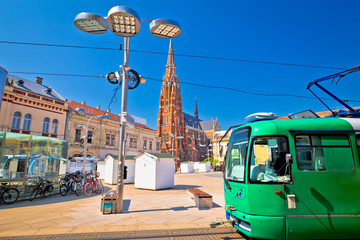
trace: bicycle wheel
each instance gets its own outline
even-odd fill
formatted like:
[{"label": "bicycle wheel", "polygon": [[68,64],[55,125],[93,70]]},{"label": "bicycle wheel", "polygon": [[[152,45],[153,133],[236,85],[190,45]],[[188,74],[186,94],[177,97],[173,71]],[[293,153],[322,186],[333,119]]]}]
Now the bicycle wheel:
[{"label": "bicycle wheel", "polygon": [[90,182],[86,182],[88,183],[85,183],[84,187],[84,191],[85,195],[90,196],[91,195],[93,186],[92,185]]},{"label": "bicycle wheel", "polygon": [[103,193],[104,189],[104,188],[100,180],[97,180],[96,183],[96,192],[99,193]]},{"label": "bicycle wheel", "polygon": [[75,193],[78,197],[81,193],[81,184],[80,183],[76,183],[75,186]]},{"label": "bicycle wheel", "polygon": [[1,198],[3,202],[7,204],[11,204],[17,201],[17,200],[19,196],[19,191],[15,188],[10,188],[6,190],[2,193]]},{"label": "bicycle wheel", "polygon": [[66,196],[66,195],[68,191],[67,186],[64,184],[63,183],[60,187],[60,193],[62,196]]},{"label": "bicycle wheel", "polygon": [[39,191],[39,188],[38,187],[34,189],[30,196],[29,200],[31,201],[35,199]]},{"label": "bicycle wheel", "polygon": [[44,194],[43,192],[44,197],[49,197],[51,194],[54,188],[51,184],[46,190],[45,192],[44,190]]}]

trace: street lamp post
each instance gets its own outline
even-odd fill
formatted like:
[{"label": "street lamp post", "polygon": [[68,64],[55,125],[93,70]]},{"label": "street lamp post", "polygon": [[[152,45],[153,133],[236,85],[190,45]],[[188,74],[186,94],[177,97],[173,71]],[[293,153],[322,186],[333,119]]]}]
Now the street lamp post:
[{"label": "street lamp post", "polygon": [[[109,10],[108,15],[106,19],[98,15],[89,13],[81,13],[76,16],[74,23],[76,27],[85,32],[89,33],[98,34],[105,33],[108,28],[117,35],[124,37],[124,64],[120,66],[121,70],[123,71],[122,80],[122,92],[121,115],[119,142],[119,155],[118,178],[116,191],[117,199],[117,207],[116,212],[121,214],[123,206],[123,200],[124,178],[123,174],[125,155],[125,136],[126,126],[127,104],[127,88],[132,89],[136,87],[139,81],[144,81],[137,75],[137,84],[134,84],[135,87],[131,87],[129,81],[129,70],[134,74],[128,65],[129,61],[129,38],[138,34],[141,26],[140,22],[141,20],[136,11],[128,7],[122,6],[115,6]],[[150,32],[154,35],[161,38],[173,38],[179,36],[181,33],[181,27],[176,21],[169,19],[157,19],[150,22]],[[106,78],[111,83],[118,83],[121,79],[119,72],[115,73],[109,73]],[[134,80],[130,78],[130,82],[134,82]]]},{"label": "street lamp post", "polygon": [[172,137],[171,149],[170,150],[172,151],[172,155],[174,156],[174,152],[176,149],[174,147],[174,143],[175,139],[182,139],[185,137],[181,136],[175,136],[175,134],[170,134],[171,139]]},{"label": "street lamp post", "polygon": [[86,123],[85,130],[84,145],[84,149],[83,153],[84,157],[83,164],[83,173],[85,176],[86,169],[85,171],[86,165],[87,152],[88,132],[88,125],[92,118],[93,120],[93,118],[102,119],[109,118],[109,115],[101,115],[99,116],[91,116]]}]

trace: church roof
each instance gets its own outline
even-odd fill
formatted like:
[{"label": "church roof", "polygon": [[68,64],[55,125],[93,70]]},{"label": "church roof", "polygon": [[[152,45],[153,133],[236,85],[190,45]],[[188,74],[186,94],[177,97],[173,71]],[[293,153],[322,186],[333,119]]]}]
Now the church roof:
[{"label": "church roof", "polygon": [[50,98],[61,101],[65,101],[65,99],[53,89],[51,87],[40,84],[23,78],[12,75],[8,75],[9,82],[14,81],[13,87],[17,89],[33,93]]},{"label": "church roof", "polygon": [[195,117],[190,115],[186,113],[183,113],[185,125],[188,126],[195,128],[197,128],[201,129],[201,125],[200,124],[201,120],[196,118]]},{"label": "church roof", "polygon": [[205,121],[201,121],[200,123],[201,127],[204,131],[209,130],[213,130],[213,124],[217,121],[215,120],[209,120]]}]

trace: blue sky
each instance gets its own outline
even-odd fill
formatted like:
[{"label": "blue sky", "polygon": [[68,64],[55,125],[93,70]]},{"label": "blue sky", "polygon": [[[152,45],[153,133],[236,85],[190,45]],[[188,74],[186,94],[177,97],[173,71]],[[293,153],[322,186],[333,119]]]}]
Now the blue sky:
[{"label": "blue sky", "polygon": [[[343,68],[347,68],[359,64],[360,48],[360,32],[357,25],[360,21],[358,12],[360,1],[255,1],[227,0],[223,1],[203,0],[190,1],[138,0],[122,0],[120,4],[133,8],[143,19],[172,18],[181,24],[183,34],[173,40],[174,53],[179,54],[245,60],[273,62]],[[0,41],[118,48],[124,39],[110,32],[98,35],[85,33],[77,29],[73,23],[75,16],[81,12],[88,12],[106,16],[109,9],[115,5],[119,5],[119,1],[65,0],[2,0],[0,7]],[[293,94],[310,97],[313,95],[305,88],[310,81],[341,71],[334,69],[290,66],[179,56],[174,56],[180,81],[213,86],[228,87],[248,92],[272,94]],[[52,73],[101,76],[118,69],[123,62],[123,51],[118,51],[19,45],[0,43],[0,65],[10,72]],[[316,99],[273,96],[269,97],[239,93],[227,90],[198,87],[180,83],[183,105],[183,111],[190,114],[194,113],[194,100],[197,96],[200,119],[207,120],[217,117],[223,130],[230,126],[243,123],[246,116],[256,112],[273,112],[280,116],[308,109],[316,111],[326,110],[324,106]],[[43,83],[52,87],[63,96],[79,102],[84,101],[91,106],[100,105],[102,109],[106,109],[113,94],[114,85],[109,84],[105,79],[93,78],[37,75],[44,78]],[[146,119],[150,127],[156,129],[156,125],[161,82],[148,79],[147,83],[129,92],[128,112]],[[167,55],[131,52],[129,63],[130,67],[145,77],[162,80],[167,59]],[[130,39],[130,50],[168,53],[169,40],[158,38],[150,34],[148,22],[142,22],[140,34]],[[359,75],[355,73],[341,80],[338,85],[327,83],[322,84],[342,99],[360,100],[357,89]],[[116,101],[110,105],[112,113],[120,113],[120,90]],[[13,74],[31,80],[35,80],[35,75],[21,74]],[[329,100],[328,105],[336,108],[340,104]],[[359,106],[360,102],[349,102],[354,106]],[[326,96],[318,91],[321,96]]]}]

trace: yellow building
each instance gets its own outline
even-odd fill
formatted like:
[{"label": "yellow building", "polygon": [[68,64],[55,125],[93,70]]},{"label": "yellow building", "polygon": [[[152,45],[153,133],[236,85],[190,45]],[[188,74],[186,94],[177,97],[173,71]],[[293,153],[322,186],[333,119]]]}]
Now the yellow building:
[{"label": "yellow building", "polygon": [[64,139],[64,133],[68,106],[64,98],[58,94],[55,90],[50,87],[43,84],[43,79],[39,77],[36,77],[35,82],[11,75],[7,76],[0,112],[0,131],[37,135],[56,138],[60,139]]},{"label": "yellow building", "polygon": [[[214,133],[213,142],[212,140],[213,148],[213,158],[218,161],[219,164],[223,164],[226,152],[230,137],[232,131],[228,131],[230,132],[223,138],[223,137],[226,132],[227,131],[218,131]],[[222,155],[221,157],[220,150],[222,147]],[[222,140],[220,144],[220,142],[221,138]]]},{"label": "yellow building", "polygon": [[[99,105],[96,108],[88,106],[85,102],[80,103],[73,101],[68,101],[69,107],[68,122],[66,132],[66,140],[70,142],[69,152],[68,156],[83,156],[84,148],[82,137],[87,143],[87,156],[102,158],[104,158],[108,155],[118,155],[119,147],[120,116],[112,113],[110,109],[105,110],[101,110]],[[126,128],[126,155],[138,155],[144,151],[152,153],[160,153],[160,138],[156,137],[157,132],[143,124],[135,121],[135,126]],[[85,110],[86,114],[85,116],[80,115],[75,111],[77,108]],[[110,119],[99,119],[95,116],[102,116],[104,115],[109,115]],[[85,139],[86,129],[86,125],[88,128],[88,134]]]}]

